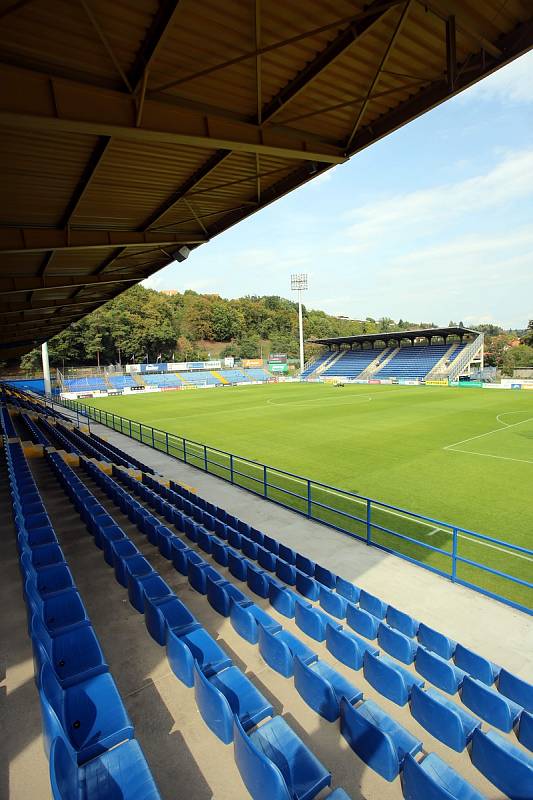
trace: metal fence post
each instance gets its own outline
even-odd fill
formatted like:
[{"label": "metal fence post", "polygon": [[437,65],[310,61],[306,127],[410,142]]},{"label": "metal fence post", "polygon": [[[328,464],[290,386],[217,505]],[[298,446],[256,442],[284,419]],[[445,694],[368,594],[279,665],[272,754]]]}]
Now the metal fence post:
[{"label": "metal fence post", "polygon": [[230,481],[232,485],[234,482],[234,469],[233,458],[233,454],[230,454]]},{"label": "metal fence post", "polygon": [[183,439],[183,459],[184,463],[187,463],[187,454],[186,441],[187,441],[184,437]]},{"label": "metal fence post", "polygon": [[204,469],[207,473],[208,472],[208,468],[207,451],[206,445],[204,443],[203,447],[204,451]]},{"label": "metal fence post", "polygon": [[366,538],[367,544],[371,544],[372,538],[371,510],[371,500],[367,498],[367,518],[366,522],[367,526],[367,536]]},{"label": "metal fence post", "polygon": [[152,446],[155,450],[155,432],[153,427],[151,428],[152,434]]},{"label": "metal fence post", "polygon": [[310,519],[312,516],[312,493],[311,482],[308,478],[307,483],[307,514]]},{"label": "metal fence post", "polygon": [[132,438],[132,434],[131,419],[129,419],[129,437]]},{"label": "metal fence post", "polygon": [[456,582],[457,572],[457,555],[458,533],[457,528],[453,527],[452,550],[452,571],[451,578],[452,582]]},{"label": "metal fence post", "polygon": [[165,432],[166,438],[166,453],[169,454],[169,441],[168,432]]},{"label": "metal fence post", "polygon": [[267,468],[265,464],[263,467],[263,474],[264,492],[264,496],[266,499],[267,495]]}]

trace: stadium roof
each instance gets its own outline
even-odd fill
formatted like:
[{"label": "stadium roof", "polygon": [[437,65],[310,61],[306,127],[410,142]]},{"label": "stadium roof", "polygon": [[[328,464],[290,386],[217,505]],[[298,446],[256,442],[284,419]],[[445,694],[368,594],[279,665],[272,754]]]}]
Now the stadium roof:
[{"label": "stadium roof", "polygon": [[532,5],[524,0],[372,0],[309,0],[254,0],[136,0],[131,3],[87,0],[0,0],[0,161],[3,180],[0,191],[0,358],[18,355],[174,260],[173,253],[183,245],[194,248],[337,163],[344,160],[528,50],[533,44]]},{"label": "stadium roof", "polygon": [[443,337],[447,337],[451,335],[456,335],[462,337],[467,334],[478,336],[480,332],[460,326],[451,326],[449,327],[438,327],[422,329],[393,331],[389,331],[377,333],[369,333],[350,336],[317,338],[308,340],[310,343],[317,344],[332,345],[351,344],[370,342],[409,339],[423,338],[436,336]]}]

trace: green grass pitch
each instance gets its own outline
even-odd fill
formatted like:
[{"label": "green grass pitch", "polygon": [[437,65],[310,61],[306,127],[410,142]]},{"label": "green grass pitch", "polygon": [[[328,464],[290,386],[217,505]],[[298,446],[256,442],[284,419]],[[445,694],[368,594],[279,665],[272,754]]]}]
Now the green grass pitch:
[{"label": "green grass pitch", "polygon": [[[414,387],[358,385],[340,387],[318,384],[272,384],[259,386],[171,392],[88,401],[97,408],[168,432],[170,453],[204,469],[205,453],[192,443],[184,444],[182,437],[209,445],[206,464],[212,473],[230,477],[229,458],[214,451],[213,447],[454,525],[531,548],[533,540],[533,392],[437,387]],[[377,506],[372,508],[372,539],[449,573],[451,558],[393,536],[392,530],[451,552],[452,536],[448,527],[425,522]],[[458,554],[531,582],[533,560],[525,554],[514,555],[487,542],[474,541],[465,534],[458,537]],[[312,515],[364,537],[368,526],[345,515],[365,517],[366,504],[316,487],[312,488]],[[458,576],[529,606],[533,605],[530,590],[467,564],[458,565]],[[267,469],[268,497],[305,511],[308,503],[306,484]],[[264,494],[264,471],[235,458],[232,463],[235,482]],[[151,434],[133,424],[131,434],[151,444]],[[166,436],[156,435],[155,446],[166,449]]]}]

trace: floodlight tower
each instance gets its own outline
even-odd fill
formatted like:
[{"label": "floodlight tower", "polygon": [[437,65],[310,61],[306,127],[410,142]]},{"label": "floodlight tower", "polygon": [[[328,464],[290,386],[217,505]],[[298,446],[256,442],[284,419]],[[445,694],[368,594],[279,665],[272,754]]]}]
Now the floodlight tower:
[{"label": "floodlight tower", "polygon": [[297,273],[291,275],[291,289],[298,292],[299,327],[300,359],[300,375],[304,368],[304,351],[303,328],[303,323],[301,297],[301,292],[308,289],[308,275],[305,273]]}]

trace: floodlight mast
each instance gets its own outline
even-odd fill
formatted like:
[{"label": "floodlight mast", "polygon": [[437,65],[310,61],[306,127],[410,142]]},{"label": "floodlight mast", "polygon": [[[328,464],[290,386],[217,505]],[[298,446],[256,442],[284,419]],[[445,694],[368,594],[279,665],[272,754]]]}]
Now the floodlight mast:
[{"label": "floodlight mast", "polygon": [[308,289],[308,275],[305,273],[297,273],[291,275],[291,289],[298,292],[299,331],[300,366],[300,376],[304,368],[304,350],[303,327],[303,322],[301,298],[301,292]]}]

